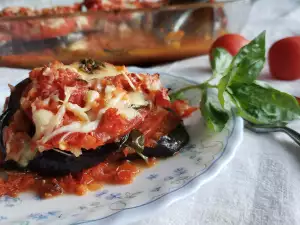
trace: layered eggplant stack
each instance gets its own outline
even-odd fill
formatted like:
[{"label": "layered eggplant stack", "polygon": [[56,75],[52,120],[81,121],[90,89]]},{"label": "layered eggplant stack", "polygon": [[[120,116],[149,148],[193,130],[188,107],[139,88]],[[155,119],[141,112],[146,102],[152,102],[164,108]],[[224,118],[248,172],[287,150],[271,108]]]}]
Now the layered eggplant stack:
[{"label": "layered eggplant stack", "polygon": [[124,66],[117,66],[89,59],[85,59],[70,65],[65,65],[59,62],[54,62],[46,66],[32,70],[27,78],[11,89],[11,95],[8,100],[1,118],[1,134],[3,138],[0,142],[3,154],[3,165],[5,169],[29,170],[44,176],[59,176],[79,173],[104,161],[112,154],[117,154],[116,162],[120,160],[133,160],[137,158],[141,158],[147,161],[149,157],[168,157],[173,155],[181,149],[188,141],[189,137],[182,123],[182,118],[190,115],[195,109],[182,100],[171,102],[168,96],[168,90],[162,86],[158,74],[151,75],[147,74],[130,73]]}]

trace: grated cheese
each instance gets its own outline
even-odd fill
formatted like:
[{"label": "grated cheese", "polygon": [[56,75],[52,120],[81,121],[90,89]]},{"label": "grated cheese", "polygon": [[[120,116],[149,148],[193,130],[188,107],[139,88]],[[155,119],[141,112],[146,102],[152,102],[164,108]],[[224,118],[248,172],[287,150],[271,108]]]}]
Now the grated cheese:
[{"label": "grated cheese", "polygon": [[90,81],[94,79],[101,79],[105,77],[117,76],[118,75],[124,72],[127,72],[126,68],[121,67],[119,68],[118,66],[118,68],[113,65],[108,63],[104,63],[105,67],[101,67],[100,69],[94,70],[92,74],[87,73],[81,70],[80,68],[80,64],[81,63],[77,62],[70,65],[65,65],[61,66],[61,68],[70,69],[79,74],[81,80],[82,79],[88,81]]},{"label": "grated cheese", "polygon": [[[97,127],[100,121],[98,120],[95,121],[83,123],[77,121],[65,126],[63,126],[55,130],[50,134],[46,136],[43,137],[42,142],[45,143],[57,135],[60,134],[67,132],[67,133],[69,132],[76,133],[74,132],[84,133],[88,133],[95,130]],[[64,138],[66,138],[65,136]]]},{"label": "grated cheese", "polygon": [[[80,149],[74,149],[65,142],[68,136],[74,133],[88,133],[96,130],[100,123],[103,115],[109,108],[113,108],[117,109],[118,114],[129,120],[131,120],[140,115],[138,108],[150,104],[146,99],[144,93],[136,88],[128,75],[126,67],[116,67],[107,63],[102,67],[91,74],[81,71],[79,62],[67,66],[61,65],[57,67],[71,70],[79,74],[79,78],[88,82],[90,88],[95,80],[97,85],[96,90],[87,90],[85,97],[85,103],[84,107],[69,102],[69,99],[76,87],[64,87],[65,97],[63,101],[59,99],[58,93],[54,93],[48,98],[43,100],[46,105],[51,99],[55,100],[60,105],[56,114],[44,109],[38,110],[32,107],[33,120],[37,128],[34,136],[34,140],[38,140],[38,143],[44,144],[56,136],[63,134],[59,141],[59,148],[62,150],[66,150],[71,147],[73,149],[69,149],[74,155],[78,156],[82,153]],[[100,82],[103,77],[122,75],[128,82],[133,91],[129,92],[119,89],[113,85],[109,85],[102,87]],[[71,112],[82,121],[75,121],[67,125],[62,126],[61,123],[67,111]],[[105,106],[97,112],[91,110],[96,101],[100,98],[100,91],[104,94]],[[161,83],[155,80],[153,81],[150,80],[147,84],[150,90],[157,90],[161,88]],[[50,72],[46,68],[43,75],[46,75]],[[45,150],[41,144],[39,151]],[[137,74],[138,80],[143,78]]]},{"label": "grated cheese", "polygon": [[[75,89],[74,87],[65,87],[65,99],[63,103],[59,109],[57,113],[57,114],[52,117],[51,118],[47,126],[44,130],[44,136],[42,139],[42,143],[45,143],[47,138],[55,128],[55,127],[59,126],[61,122],[66,111],[66,105],[72,93]],[[33,115],[37,112],[33,111]]]},{"label": "grated cheese", "polygon": [[133,90],[136,90],[136,87],[135,87],[130,79],[126,74],[127,73],[122,73],[123,75],[126,79]]},{"label": "grated cheese", "polygon": [[66,109],[70,111],[79,118],[83,121],[89,121],[89,117],[88,116],[85,112],[84,108],[83,108],[76,104],[68,103],[66,105]]},{"label": "grated cheese", "polygon": [[44,109],[40,109],[40,110],[35,111],[32,116],[34,124],[35,124],[36,130],[35,134],[33,138],[35,140],[39,139],[44,132],[47,127],[47,126],[54,116],[54,114],[53,113],[49,111]]}]

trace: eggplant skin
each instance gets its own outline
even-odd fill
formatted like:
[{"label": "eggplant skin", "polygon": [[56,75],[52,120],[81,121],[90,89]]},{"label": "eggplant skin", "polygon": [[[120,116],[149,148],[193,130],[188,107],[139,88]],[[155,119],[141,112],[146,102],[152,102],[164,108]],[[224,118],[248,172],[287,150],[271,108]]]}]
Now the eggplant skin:
[{"label": "eggplant skin", "polygon": [[8,107],[6,107],[12,111],[12,113],[13,113],[20,108],[20,100],[24,91],[31,82],[30,78],[26,78],[16,85],[9,98]]},{"label": "eggplant skin", "polygon": [[102,162],[106,159],[108,155],[118,150],[118,145],[114,143],[110,143],[100,147],[94,150],[89,150],[83,151],[82,156],[76,157],[73,155],[68,156],[53,150],[46,151],[40,154],[32,160],[29,163],[27,167],[30,171],[33,171],[43,176],[61,176],[69,174],[76,174],[81,172],[85,169],[87,169],[95,166]]},{"label": "eggplant skin", "polygon": [[[13,91],[12,91],[8,101],[7,108],[2,114],[0,117],[0,148],[2,152],[2,154],[6,155],[5,144],[4,146],[3,137],[3,131],[4,127],[8,126],[10,120],[14,114],[19,108],[20,110],[20,100],[22,96],[23,93],[28,86],[31,82],[30,78],[26,78],[20,82],[15,86]],[[33,136],[34,132],[34,126],[30,135]]]},{"label": "eggplant skin", "polygon": [[81,172],[85,169],[93,167],[97,165],[101,162],[105,161],[108,155],[118,150],[118,145],[114,143],[110,143],[100,147],[94,150],[84,150],[81,156],[77,157],[71,154],[65,154],[58,152],[54,150],[48,150],[41,153],[37,155],[34,159],[30,161],[27,167],[25,168],[20,167],[16,162],[11,160],[5,161],[3,165],[4,169],[9,170],[25,170],[37,173],[39,175],[47,177],[55,177],[64,176],[70,174],[76,174]]},{"label": "eggplant skin", "polygon": [[[110,143],[93,150],[83,150],[82,155],[76,157],[71,154],[64,154],[54,150],[48,150],[37,154],[35,158],[29,162],[28,166],[25,168],[20,167],[18,163],[11,160],[3,162],[2,166],[7,170],[14,170],[31,171],[43,176],[55,177],[79,173],[86,169],[93,167],[106,160],[107,156],[112,153],[118,151],[120,146],[119,143]],[[181,123],[167,135],[161,137],[154,148],[145,147],[142,154],[148,157],[164,158],[172,156],[181,150],[189,141],[189,136],[183,124]],[[3,131],[4,127],[8,126],[9,120],[20,107],[20,99],[26,87],[30,84],[31,80],[27,78],[15,86],[14,90],[11,94],[6,111],[0,116],[0,147],[5,157],[6,153],[6,149],[3,140]],[[137,154],[131,154],[125,159],[129,159],[141,158]]]},{"label": "eggplant skin", "polygon": [[182,123],[181,123],[176,126],[176,128],[171,131],[168,135],[162,136],[159,140],[157,144],[154,148],[145,147],[143,152],[143,156],[144,155],[148,157],[154,157],[159,158],[170,157],[172,156],[181,150],[189,141],[189,135],[184,126]]},{"label": "eggplant skin", "polygon": [[13,116],[12,110],[8,109],[0,116],[0,145],[1,151],[4,156],[6,156],[6,150],[3,138],[4,135],[3,130],[4,132],[4,127],[8,126],[10,118]]},{"label": "eggplant skin", "polygon": [[[5,161],[3,165],[5,170],[28,170],[36,173],[42,176],[51,177],[57,177],[66,175],[79,173],[86,169],[93,167],[106,160],[108,155],[119,150],[119,143],[110,143],[93,150],[84,150],[81,156],[77,157],[70,155],[63,154],[54,150],[48,150],[39,154],[32,160],[31,160],[26,168],[21,168],[15,161]],[[143,154],[144,155],[149,157],[164,158],[172,156],[180,151],[189,141],[189,136],[183,124],[180,124],[167,135],[161,137],[157,145],[153,148],[145,147]],[[137,155],[137,154],[133,154],[123,159],[133,160],[141,157]]]},{"label": "eggplant skin", "polygon": [[[189,141],[190,139],[189,135],[184,126],[182,123],[180,123],[167,135],[162,136],[159,140],[156,146],[152,148],[148,147],[145,147],[142,153],[145,156],[150,157],[161,158],[165,158],[173,156],[179,152]],[[125,159],[130,160],[134,160],[140,158],[140,156],[136,154],[131,154],[124,158]]]}]

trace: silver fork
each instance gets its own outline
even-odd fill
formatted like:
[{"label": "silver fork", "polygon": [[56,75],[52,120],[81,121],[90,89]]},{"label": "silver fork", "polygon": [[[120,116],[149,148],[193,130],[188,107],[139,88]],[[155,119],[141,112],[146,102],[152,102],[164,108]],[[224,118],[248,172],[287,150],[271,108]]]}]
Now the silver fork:
[{"label": "silver fork", "polygon": [[282,132],[288,135],[289,136],[300,146],[300,134],[294,130],[286,126],[286,124],[270,125],[262,125],[254,124],[248,121],[244,120],[246,128],[256,133],[265,133],[278,132]]}]

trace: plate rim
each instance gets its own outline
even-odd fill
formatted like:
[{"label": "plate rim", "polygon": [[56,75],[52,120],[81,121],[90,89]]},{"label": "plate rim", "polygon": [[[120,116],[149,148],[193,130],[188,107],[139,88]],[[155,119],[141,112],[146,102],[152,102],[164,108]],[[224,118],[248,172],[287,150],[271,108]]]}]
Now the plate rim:
[{"label": "plate rim", "polygon": [[[168,193],[154,200],[135,207],[125,208],[119,211],[99,219],[87,220],[80,222],[72,223],[72,225],[101,225],[99,224],[122,225],[132,223],[148,217],[165,209],[172,204],[193,194],[201,188],[201,186],[215,178],[221,171],[233,158],[243,139],[243,131],[244,123],[242,118],[237,116],[233,116],[233,120],[234,124],[231,133],[227,139],[227,142],[222,153],[201,173],[179,188]],[[148,73],[158,73],[162,75],[170,76],[193,83],[198,83],[192,80],[167,72],[159,72],[159,68],[157,69],[150,68],[128,67],[128,69],[136,72],[142,71]]]}]

